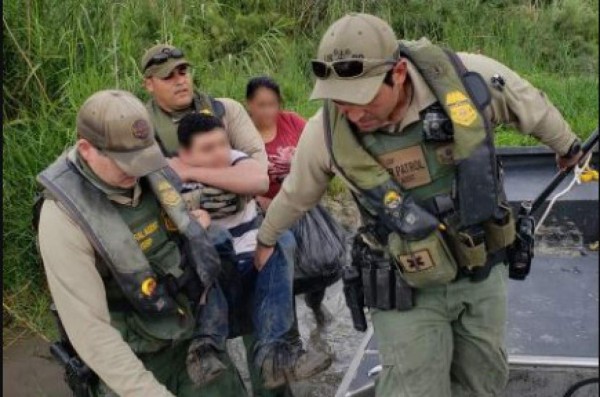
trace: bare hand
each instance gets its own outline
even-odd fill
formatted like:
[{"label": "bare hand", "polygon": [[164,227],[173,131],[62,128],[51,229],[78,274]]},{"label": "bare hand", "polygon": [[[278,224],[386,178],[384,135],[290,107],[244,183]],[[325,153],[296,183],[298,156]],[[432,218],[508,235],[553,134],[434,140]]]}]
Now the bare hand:
[{"label": "bare hand", "polygon": [[584,152],[580,151],[577,153],[572,157],[568,159],[561,157],[557,155],[556,158],[557,165],[560,170],[563,171],[579,163],[582,157],[583,153]]},{"label": "bare hand", "polygon": [[257,202],[263,211],[266,212],[269,206],[272,201],[272,199],[262,196],[256,196],[255,198]]},{"label": "bare hand", "polygon": [[255,268],[260,272],[264,267],[272,255],[274,251],[274,247],[268,247],[264,246],[259,243],[257,246],[255,253],[254,264]]},{"label": "bare hand", "polygon": [[191,167],[184,163],[177,157],[173,157],[167,159],[168,164],[177,174],[185,183],[190,181],[189,171]]},{"label": "bare hand", "polygon": [[204,210],[200,209],[195,209],[197,210],[190,211],[190,214],[201,224],[204,229],[206,229],[210,226],[211,222],[211,218],[208,212]]}]

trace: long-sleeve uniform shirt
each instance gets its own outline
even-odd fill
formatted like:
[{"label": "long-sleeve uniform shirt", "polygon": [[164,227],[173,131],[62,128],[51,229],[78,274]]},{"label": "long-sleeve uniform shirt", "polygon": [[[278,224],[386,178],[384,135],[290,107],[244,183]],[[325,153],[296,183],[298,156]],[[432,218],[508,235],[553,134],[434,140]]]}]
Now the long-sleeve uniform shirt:
[{"label": "long-sleeve uniform shirt", "polygon": [[[111,325],[104,284],[96,266],[96,253],[84,233],[78,226],[55,201],[46,200],[41,210],[39,229],[39,245],[51,294],[67,334],[73,346],[84,362],[118,395],[130,397],[160,397],[172,395],[144,366],[121,336],[118,330]],[[241,104],[229,99],[219,99],[224,104],[226,111],[224,123],[234,148],[249,153],[266,167],[266,156],[262,140]],[[108,198],[126,205],[132,198],[111,196]],[[254,130],[257,140],[252,136]]]},{"label": "long-sleeve uniform shirt", "polygon": [[[520,132],[531,135],[561,155],[566,153],[576,138],[569,126],[560,113],[543,93],[506,66],[492,59],[479,54],[457,53],[467,69],[481,74],[488,85],[492,96],[491,103],[486,112],[493,124],[503,124],[515,126]],[[282,188],[271,204],[258,234],[258,240],[265,245],[274,245],[279,235],[288,228],[306,211],[316,205],[326,190],[330,179],[336,174],[343,179],[339,172],[332,163],[326,144],[322,108],[308,122],[302,134],[293,160],[290,173],[283,183]],[[413,98],[396,133],[401,134],[406,127],[419,120],[419,113],[438,100],[413,65],[408,61],[408,73],[413,86]],[[504,79],[505,84],[502,90],[493,87],[491,81],[494,74],[498,74]],[[390,131],[396,130],[396,126],[390,126]]]}]

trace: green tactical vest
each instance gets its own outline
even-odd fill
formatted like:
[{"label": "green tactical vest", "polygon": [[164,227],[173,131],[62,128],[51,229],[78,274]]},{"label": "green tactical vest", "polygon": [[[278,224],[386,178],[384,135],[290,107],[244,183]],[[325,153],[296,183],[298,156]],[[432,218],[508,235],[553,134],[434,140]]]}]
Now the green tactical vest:
[{"label": "green tactical vest", "polygon": [[152,119],[156,134],[157,140],[163,151],[166,156],[171,157],[176,153],[179,146],[177,135],[177,128],[180,120],[187,114],[191,112],[195,112],[202,113],[207,112],[221,119],[225,116],[225,110],[223,104],[204,93],[196,92],[194,95],[192,107],[186,111],[180,112],[176,115],[171,115],[162,110],[154,100],[147,101],[146,107]]},{"label": "green tactical vest", "polygon": [[[439,101],[435,106],[450,120],[452,128],[450,139],[444,141],[424,140],[424,119],[409,125],[401,134],[382,131],[366,134],[355,131],[344,115],[340,114],[330,100],[326,101],[323,112],[328,146],[332,160],[345,178],[360,192],[379,192],[378,201],[386,203],[398,195],[412,198],[435,216],[440,216],[434,208],[437,202],[451,203],[453,215],[442,220],[449,229],[443,234],[438,230],[421,241],[407,241],[392,230],[388,237],[387,248],[400,266],[408,283],[414,287],[424,287],[447,283],[456,276],[458,266],[471,270],[484,266],[488,260],[488,253],[497,251],[507,246],[512,240],[510,225],[504,228],[501,235],[488,231],[499,206],[505,208],[497,176],[496,161],[491,138],[491,125],[482,114],[485,104],[485,82],[476,82],[475,91],[465,83],[465,76],[456,65],[455,55],[447,52],[423,39],[416,42],[399,41],[399,54],[408,58],[417,68]],[[462,247],[461,241],[471,238],[461,230],[465,225],[461,217],[470,211],[475,212],[478,218],[466,224],[481,226],[486,232],[487,247]],[[372,219],[378,216],[366,194],[355,195],[363,214]],[[485,190],[484,199],[477,198],[476,189]],[[395,185],[392,192],[379,187]],[[480,212],[475,209],[477,205],[485,206]],[[457,189],[462,202],[457,203]],[[460,204],[463,208],[462,213],[456,209]],[[469,79],[478,77],[471,74]]]},{"label": "green tactical vest", "polygon": [[[185,273],[181,266],[182,259],[176,240],[178,229],[161,205],[146,181],[142,179],[142,193],[140,202],[136,208],[112,202],[80,174],[65,154],[37,177],[46,190],[46,196],[59,202],[73,220],[79,225],[98,254],[98,269],[104,281],[112,325],[120,331],[124,340],[138,353],[158,351],[176,341],[189,338],[195,324],[191,303],[185,294],[178,292],[169,292],[163,282],[169,275],[176,281]],[[142,286],[148,280],[156,280],[154,290],[149,296],[144,293]]]}]

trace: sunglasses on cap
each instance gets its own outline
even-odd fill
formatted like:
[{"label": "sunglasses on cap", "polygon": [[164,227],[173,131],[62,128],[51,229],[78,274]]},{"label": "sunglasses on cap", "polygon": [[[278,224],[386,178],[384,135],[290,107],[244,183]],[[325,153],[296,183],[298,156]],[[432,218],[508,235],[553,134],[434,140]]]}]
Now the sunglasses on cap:
[{"label": "sunglasses on cap", "polygon": [[151,57],[145,66],[144,71],[151,66],[161,64],[166,62],[170,58],[179,59],[184,57],[184,53],[180,50],[176,48],[171,49],[165,48],[159,53]]},{"label": "sunglasses on cap", "polygon": [[314,59],[316,60],[311,60],[312,71],[315,76],[320,79],[324,79],[329,78],[332,72],[340,79],[347,79],[360,77],[367,73],[379,68],[383,68],[382,72],[390,69],[397,61],[393,59],[346,59],[329,62]]}]

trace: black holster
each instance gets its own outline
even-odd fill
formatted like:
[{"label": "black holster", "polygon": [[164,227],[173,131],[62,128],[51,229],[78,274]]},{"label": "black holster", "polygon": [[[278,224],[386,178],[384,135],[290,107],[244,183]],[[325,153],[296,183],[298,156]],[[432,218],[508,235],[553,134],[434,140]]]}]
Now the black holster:
[{"label": "black holster", "polygon": [[378,252],[369,246],[363,239],[360,231],[355,238],[353,248],[353,265],[360,269],[364,294],[364,302],[365,306],[375,308],[382,310],[394,310],[404,311],[409,310],[414,306],[413,295],[413,290],[404,280],[400,275],[397,266],[382,252]]},{"label": "black holster", "polygon": [[98,377],[81,359],[75,351],[68,338],[54,304],[52,304],[50,309],[55,318],[57,326],[59,332],[60,340],[51,344],[50,351],[52,355],[65,370],[64,379],[75,397],[87,397],[92,396],[92,387],[96,385],[98,381]]}]

